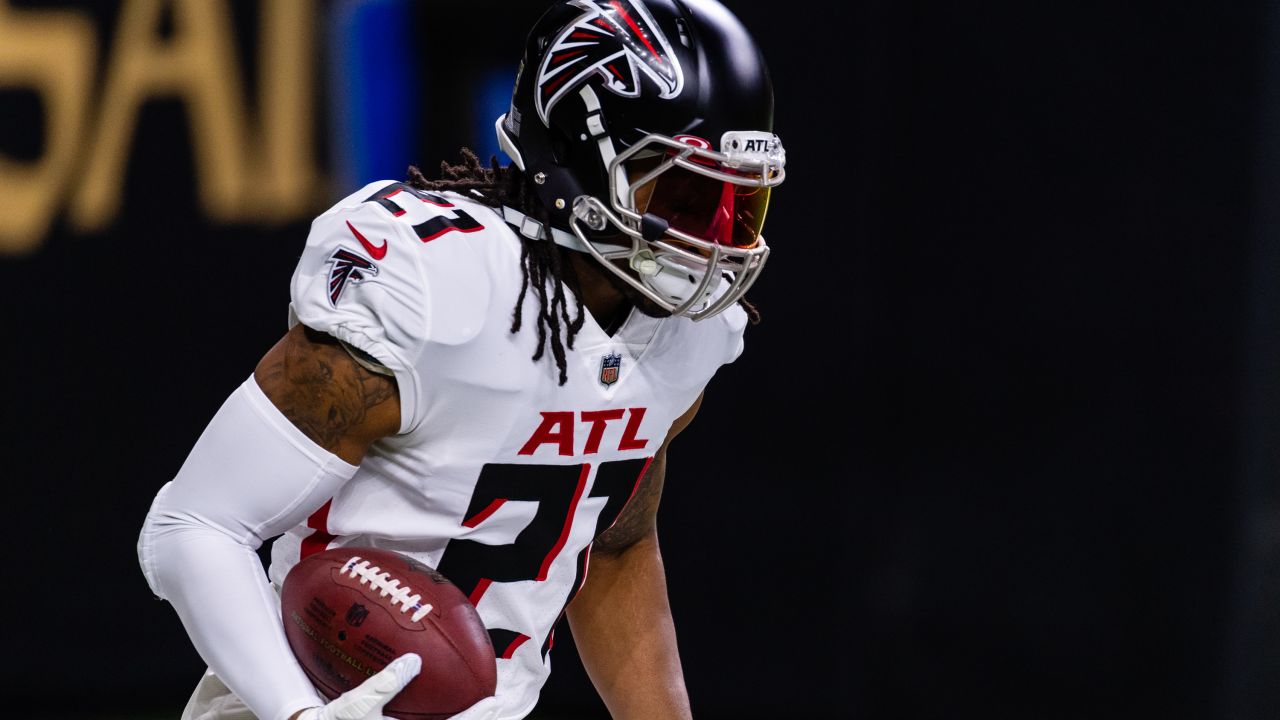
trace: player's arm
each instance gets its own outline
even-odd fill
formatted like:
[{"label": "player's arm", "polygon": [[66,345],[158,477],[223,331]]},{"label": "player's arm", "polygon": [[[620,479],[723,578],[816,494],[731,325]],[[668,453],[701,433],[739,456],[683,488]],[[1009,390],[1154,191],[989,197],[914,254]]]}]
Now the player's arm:
[{"label": "player's arm", "polygon": [[691,422],[701,402],[701,397],[676,421],[649,466],[635,493],[615,523],[594,541],[588,579],[568,609],[569,622],[584,666],[611,714],[617,720],[658,720],[691,718],[691,711],[680,662],[656,527],[656,515],[664,482],[668,447],[673,438]]},{"label": "player's arm", "polygon": [[[366,369],[332,338],[297,325],[266,354],[251,377],[227,399],[201,436],[175,478],[158,493],[139,537],[139,559],[153,592],[173,605],[198,652],[211,668],[262,720],[288,720],[304,708],[326,705],[296,662],[284,636],[276,598],[255,552],[263,542],[302,522],[350,479],[371,443],[398,430],[400,418],[396,381]],[[400,676],[416,674],[416,667],[406,666]],[[377,700],[361,697],[360,706]]]},{"label": "player's arm", "polygon": [[401,419],[396,382],[393,377],[370,370],[330,335],[314,331],[300,324],[295,326],[264,356],[255,369],[255,380],[277,409],[313,442],[352,465],[358,465],[373,442],[397,432]]}]

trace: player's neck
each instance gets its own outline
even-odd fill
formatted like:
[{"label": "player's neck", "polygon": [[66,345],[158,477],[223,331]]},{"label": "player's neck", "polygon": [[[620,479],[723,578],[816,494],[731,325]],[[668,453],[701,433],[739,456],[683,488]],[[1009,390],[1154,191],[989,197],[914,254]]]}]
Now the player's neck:
[{"label": "player's neck", "polygon": [[612,335],[621,325],[631,310],[631,304],[623,293],[619,291],[606,275],[607,271],[581,252],[566,251],[572,269],[569,280],[574,284],[573,290],[581,300],[586,310],[606,333]]}]

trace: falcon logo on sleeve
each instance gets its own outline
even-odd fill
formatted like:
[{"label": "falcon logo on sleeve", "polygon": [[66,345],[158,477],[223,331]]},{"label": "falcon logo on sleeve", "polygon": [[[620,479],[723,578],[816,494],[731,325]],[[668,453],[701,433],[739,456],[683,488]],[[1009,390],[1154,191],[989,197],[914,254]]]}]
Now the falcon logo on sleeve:
[{"label": "falcon logo on sleeve", "polygon": [[605,88],[623,97],[637,97],[640,93],[642,72],[660,87],[660,98],[669,99],[679,96],[684,84],[683,73],[668,41],[640,0],[574,0],[573,4],[583,9],[584,13],[577,21],[561,32],[545,55],[539,71],[536,104],[541,119],[549,127],[549,116],[554,105],[567,93],[573,91],[597,73],[603,77]]},{"label": "falcon logo on sleeve", "polygon": [[345,249],[338,249],[330,258],[331,267],[328,280],[328,295],[331,306],[335,307],[341,295],[348,284],[358,284],[378,274],[378,268],[369,260],[355,253]]}]

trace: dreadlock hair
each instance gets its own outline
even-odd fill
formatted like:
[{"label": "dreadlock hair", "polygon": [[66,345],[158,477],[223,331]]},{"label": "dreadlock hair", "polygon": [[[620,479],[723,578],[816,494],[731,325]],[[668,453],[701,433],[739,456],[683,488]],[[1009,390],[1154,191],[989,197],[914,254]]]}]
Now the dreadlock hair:
[{"label": "dreadlock hair", "polygon": [[[575,295],[575,315],[571,319],[564,290],[566,277],[573,285],[577,284],[572,265],[565,260],[561,247],[551,240],[550,215],[539,200],[526,174],[514,165],[500,166],[495,155],[486,168],[472,149],[463,147],[459,164],[441,161],[441,180],[428,180],[416,166],[408,166],[406,183],[417,189],[436,192],[451,191],[462,194],[495,209],[508,206],[538,221],[543,227],[545,240],[534,240],[521,235],[522,286],[512,313],[511,333],[519,332],[523,325],[523,304],[531,286],[540,303],[537,326],[538,344],[532,359],[536,362],[542,358],[549,344],[559,372],[559,383],[562,387],[567,381],[566,348],[572,349],[574,341],[584,322],[582,300]],[[751,325],[759,324],[762,316],[754,305],[743,298],[737,302],[746,310]]]},{"label": "dreadlock hair", "polygon": [[[576,315],[570,319],[564,287],[565,274],[574,272],[563,258],[555,242],[534,240],[521,235],[522,286],[513,310],[510,332],[517,333],[523,327],[523,304],[531,286],[540,303],[537,326],[538,344],[532,359],[536,362],[542,358],[549,344],[559,372],[559,385],[567,383],[566,347],[572,349],[574,340],[584,321],[583,307],[580,299],[575,296]],[[475,153],[468,148],[462,148],[460,164],[441,163],[441,180],[428,181],[416,166],[409,166],[407,183],[420,190],[458,192],[496,209],[507,204],[541,223],[548,239],[550,235],[548,214],[521,170],[513,165],[501,167],[493,157],[489,168],[484,167]]]}]

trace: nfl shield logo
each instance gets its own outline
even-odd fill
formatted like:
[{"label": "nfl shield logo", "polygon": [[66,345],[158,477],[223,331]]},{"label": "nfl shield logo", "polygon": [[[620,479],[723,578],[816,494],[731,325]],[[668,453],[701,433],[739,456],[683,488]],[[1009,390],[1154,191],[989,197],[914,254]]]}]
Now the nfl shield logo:
[{"label": "nfl shield logo", "polygon": [[360,626],[368,616],[369,612],[366,607],[358,603],[352,605],[346,615],[346,619],[347,623],[353,626]]},{"label": "nfl shield logo", "polygon": [[601,383],[606,386],[610,386],[618,381],[622,359],[619,354],[613,353],[604,356],[602,360],[600,379]]}]

